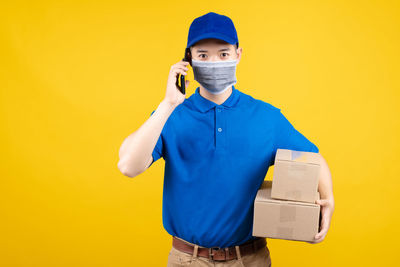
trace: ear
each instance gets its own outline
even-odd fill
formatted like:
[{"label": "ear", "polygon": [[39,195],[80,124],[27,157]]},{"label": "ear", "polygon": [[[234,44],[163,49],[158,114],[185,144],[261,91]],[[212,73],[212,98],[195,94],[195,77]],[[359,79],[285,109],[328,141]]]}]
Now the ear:
[{"label": "ear", "polygon": [[242,55],[242,47],[238,47],[240,48],[236,49],[238,63],[239,63]]},{"label": "ear", "polygon": [[191,51],[189,47],[187,50],[186,48],[186,53],[185,57],[189,63],[190,65],[191,66],[192,66],[192,62]]},{"label": "ear", "polygon": [[192,65],[192,59],[191,52],[189,52],[188,56],[188,60],[191,67]]}]

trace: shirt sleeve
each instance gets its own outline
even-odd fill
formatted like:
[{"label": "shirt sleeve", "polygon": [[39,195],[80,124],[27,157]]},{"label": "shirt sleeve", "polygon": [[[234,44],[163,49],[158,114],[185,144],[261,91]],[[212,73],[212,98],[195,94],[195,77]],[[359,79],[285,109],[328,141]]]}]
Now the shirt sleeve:
[{"label": "shirt sleeve", "polygon": [[[149,166],[149,167],[156,161],[160,158],[163,157],[164,159],[163,148],[163,144],[162,133],[161,133],[156,144],[154,149],[152,153],[153,160]],[[150,115],[151,116],[155,111],[156,110],[153,110]]]},{"label": "shirt sleeve", "polygon": [[294,150],[319,153],[319,148],[296,129],[294,127],[283,114],[280,109],[278,109],[276,117],[275,125],[274,130],[275,130],[274,137],[275,138],[274,145],[274,154],[278,148]]}]

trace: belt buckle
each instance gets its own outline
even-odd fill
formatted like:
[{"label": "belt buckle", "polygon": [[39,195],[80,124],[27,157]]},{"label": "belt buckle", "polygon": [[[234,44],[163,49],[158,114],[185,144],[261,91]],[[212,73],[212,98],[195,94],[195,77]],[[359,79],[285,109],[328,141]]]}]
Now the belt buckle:
[{"label": "belt buckle", "polygon": [[[210,260],[219,261],[226,261],[227,257],[225,249],[224,249],[220,247],[210,247],[209,250],[209,258]],[[214,252],[215,250],[220,251],[224,251],[224,255],[225,255],[224,259],[220,260],[216,259],[213,258],[214,254],[215,256]]]}]

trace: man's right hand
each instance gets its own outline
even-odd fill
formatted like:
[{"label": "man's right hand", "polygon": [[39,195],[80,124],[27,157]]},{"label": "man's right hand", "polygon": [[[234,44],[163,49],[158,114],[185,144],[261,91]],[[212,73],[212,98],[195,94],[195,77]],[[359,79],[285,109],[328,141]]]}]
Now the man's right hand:
[{"label": "man's right hand", "polygon": [[[167,83],[167,88],[164,100],[168,103],[175,107],[182,103],[185,100],[186,96],[185,94],[182,94],[178,87],[176,85],[176,81],[179,74],[186,75],[188,70],[187,66],[189,65],[189,62],[187,62],[182,60],[177,63],[171,66],[171,67]],[[189,80],[185,80],[185,87],[187,88],[189,84]]]}]

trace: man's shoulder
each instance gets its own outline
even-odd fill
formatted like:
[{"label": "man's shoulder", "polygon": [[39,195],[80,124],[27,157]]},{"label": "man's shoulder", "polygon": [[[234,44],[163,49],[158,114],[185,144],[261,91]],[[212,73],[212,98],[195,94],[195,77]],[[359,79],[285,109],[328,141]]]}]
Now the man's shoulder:
[{"label": "man's shoulder", "polygon": [[256,98],[250,95],[240,91],[241,95],[242,100],[243,98],[243,103],[261,110],[268,112],[276,112],[280,111],[280,108],[276,107],[270,103],[261,99]]}]

